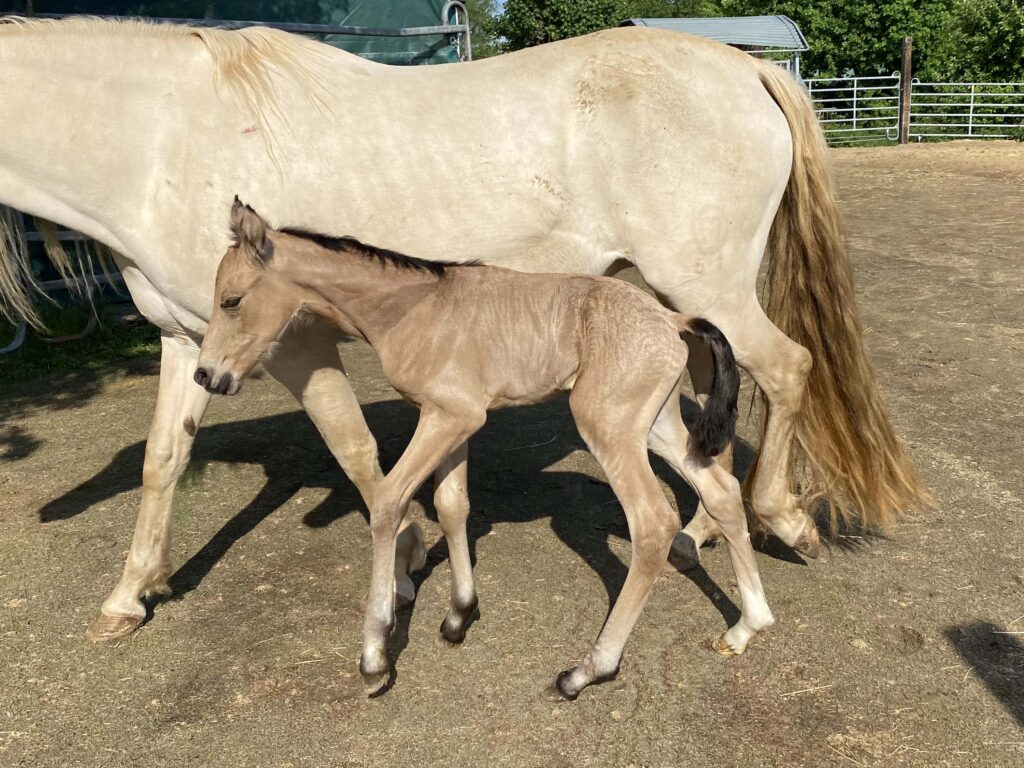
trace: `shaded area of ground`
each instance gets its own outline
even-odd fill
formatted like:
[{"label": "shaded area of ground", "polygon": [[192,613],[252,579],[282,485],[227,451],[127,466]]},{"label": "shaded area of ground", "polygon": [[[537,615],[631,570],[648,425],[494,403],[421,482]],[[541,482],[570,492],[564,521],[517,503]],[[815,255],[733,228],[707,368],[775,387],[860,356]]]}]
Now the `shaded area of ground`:
[{"label": "shaded area of ground", "polygon": [[[436,635],[448,598],[446,555],[436,524],[424,520],[431,552],[416,605],[401,617],[396,685],[384,698],[365,699],[357,674],[362,595],[368,579],[369,537],[358,497],[288,396],[267,377],[251,381],[243,398],[216,400],[174,504],[175,599],[158,605],[149,625],[114,649],[88,646],[81,634],[119,573],[139,502],[138,477],[157,382],[147,366],[96,380],[70,410],[47,403],[77,400],[75,382],[43,382],[0,394],[5,429],[29,447],[0,458],[0,764],[13,766],[104,765],[331,766],[412,765],[1015,766],[1024,762],[1024,536],[1020,524],[1024,414],[1022,231],[1024,146],[959,144],[837,152],[835,162],[871,352],[896,421],[938,501],[937,510],[899,524],[891,539],[834,551],[811,565],[765,553],[757,558],[778,623],[739,658],[722,660],[704,647],[734,616],[735,589],[725,549],[706,551],[702,572],[662,576],[634,634],[620,677],[569,704],[550,701],[545,689],[555,674],[587,650],[625,573],[630,551],[622,515],[593,460],[583,452],[563,401],[494,416],[473,447],[470,476],[481,615],[462,648],[448,648]],[[415,414],[386,388],[370,350],[352,343],[342,350],[386,464],[393,463],[411,432]],[[694,496],[658,465],[684,517],[692,512]]]}]

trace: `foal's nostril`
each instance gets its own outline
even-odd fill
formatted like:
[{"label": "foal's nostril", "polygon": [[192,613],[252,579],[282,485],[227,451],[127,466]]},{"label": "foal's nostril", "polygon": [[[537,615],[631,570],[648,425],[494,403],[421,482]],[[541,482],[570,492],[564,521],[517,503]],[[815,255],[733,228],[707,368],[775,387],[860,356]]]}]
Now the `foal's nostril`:
[{"label": "foal's nostril", "polygon": [[222,378],[217,388],[218,394],[226,395],[231,388],[233,378],[230,373],[225,373]]},{"label": "foal's nostril", "polygon": [[199,385],[205,387],[210,380],[210,376],[205,368],[200,367],[196,369],[194,376],[194,381]]}]

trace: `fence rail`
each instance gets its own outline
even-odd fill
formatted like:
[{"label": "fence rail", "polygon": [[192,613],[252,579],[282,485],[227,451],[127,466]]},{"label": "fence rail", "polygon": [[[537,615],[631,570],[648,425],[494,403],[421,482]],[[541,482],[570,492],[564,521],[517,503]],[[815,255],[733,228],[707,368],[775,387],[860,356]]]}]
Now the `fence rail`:
[{"label": "fence rail", "polygon": [[[908,136],[911,140],[967,138],[1011,138],[1024,126],[1024,83],[973,83],[921,82],[911,81]],[[833,145],[897,140],[900,109],[900,74],[886,76],[837,78],[828,79],[816,78],[804,80],[827,139]]]},{"label": "fence rail", "polygon": [[1009,138],[1012,130],[1024,126],[1024,83],[943,83],[913,82],[910,109],[910,138]]},{"label": "fence rail", "polygon": [[896,140],[898,131],[900,75],[842,78],[812,78],[804,81],[824,132],[830,144],[838,145],[877,140]]}]

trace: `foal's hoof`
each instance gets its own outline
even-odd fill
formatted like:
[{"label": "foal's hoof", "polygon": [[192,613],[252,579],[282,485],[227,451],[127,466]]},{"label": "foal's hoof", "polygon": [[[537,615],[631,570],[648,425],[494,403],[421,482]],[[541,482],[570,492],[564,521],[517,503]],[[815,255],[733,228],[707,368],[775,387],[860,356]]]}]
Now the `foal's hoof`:
[{"label": "foal's hoof", "polygon": [[744,652],[746,647],[747,642],[743,641],[742,645],[735,641],[728,640],[728,630],[715,640],[710,643],[711,649],[723,656],[728,657],[738,656]]},{"label": "foal's hoof", "polygon": [[554,683],[554,687],[558,694],[561,698],[569,701],[573,701],[577,699],[580,693],[586,685],[586,683],[581,685],[574,681],[574,677],[577,677],[577,668],[574,667],[559,674]]},{"label": "foal's hoof", "polygon": [[699,550],[694,539],[688,533],[680,532],[675,536],[670,549],[666,571],[687,571],[699,566],[700,562]]},{"label": "foal's hoof", "polygon": [[466,635],[465,624],[455,625],[450,625],[447,617],[440,626],[440,634],[445,641],[453,645],[457,645],[464,642]]},{"label": "foal's hoof", "polygon": [[821,553],[821,541],[817,529],[812,520],[808,518],[800,535],[791,547],[801,555],[810,559],[817,559]]},{"label": "foal's hoof", "polygon": [[132,633],[142,624],[144,617],[128,616],[112,616],[101,613],[93,622],[85,633],[85,637],[88,641],[99,644],[111,643]]}]

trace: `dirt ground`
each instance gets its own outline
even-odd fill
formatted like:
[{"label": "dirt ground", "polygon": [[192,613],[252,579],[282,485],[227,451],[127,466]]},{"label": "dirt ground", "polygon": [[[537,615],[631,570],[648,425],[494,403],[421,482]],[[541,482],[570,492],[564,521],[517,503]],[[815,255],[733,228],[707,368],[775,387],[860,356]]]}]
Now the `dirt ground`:
[{"label": "dirt ground", "polygon": [[[437,635],[448,597],[446,553],[436,522],[424,521],[431,553],[415,606],[398,617],[396,685],[380,699],[365,699],[357,670],[362,597],[368,581],[369,535],[357,495],[286,393],[268,378],[250,381],[243,397],[215,400],[174,505],[174,599],[159,604],[141,632],[113,647],[92,647],[82,634],[120,572],[139,503],[143,444],[156,391],[156,360],[145,359],[109,373],[5,388],[0,397],[0,763],[6,766],[591,766],[1024,766],[1024,537],[1020,515],[1024,485],[1024,144],[951,144],[836,151],[834,160],[871,351],[893,415],[938,503],[935,511],[901,522],[888,540],[851,540],[810,564],[768,542],[757,559],[777,621],[741,658],[721,659],[704,645],[735,617],[737,597],[725,548],[704,550],[704,570],[662,576],[635,630],[618,681],[589,689],[574,703],[552,701],[547,690],[554,675],[586,653],[625,574],[630,551],[621,512],[575,432],[563,401],[495,414],[471,453],[472,534],[482,612],[462,648],[447,647]],[[368,348],[352,343],[343,348],[352,379],[389,467],[411,433],[415,413],[388,389]],[[658,464],[685,518],[695,498]],[[750,444],[738,446],[740,465],[750,463]]]}]

